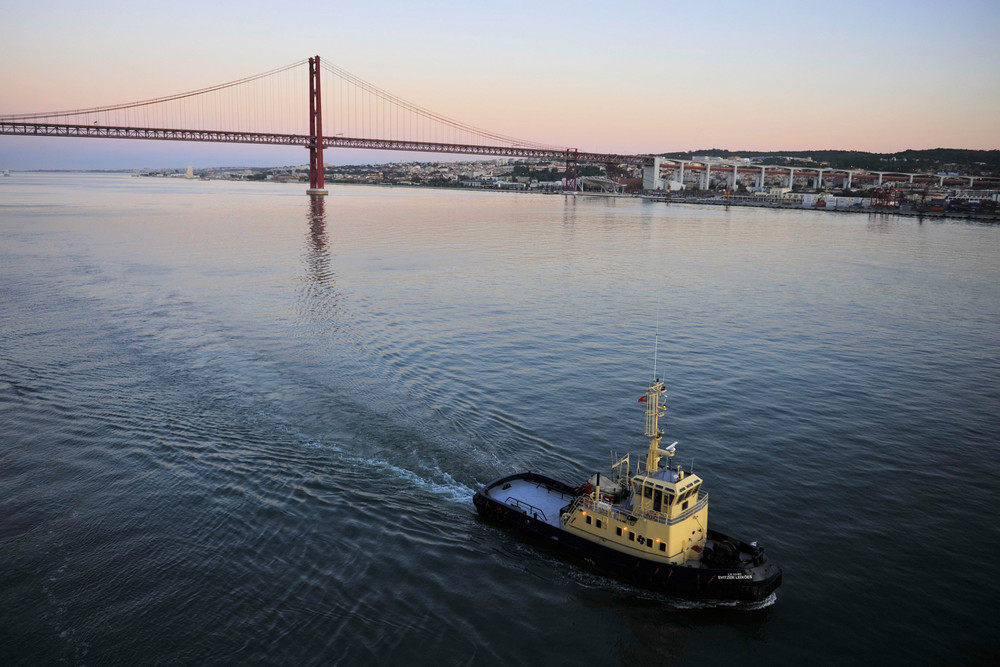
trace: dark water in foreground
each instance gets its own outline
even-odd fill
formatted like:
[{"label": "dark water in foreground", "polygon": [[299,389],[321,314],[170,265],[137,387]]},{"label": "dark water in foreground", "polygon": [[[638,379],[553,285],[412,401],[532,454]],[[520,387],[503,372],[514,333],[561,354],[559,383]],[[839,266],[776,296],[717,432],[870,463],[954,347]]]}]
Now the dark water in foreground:
[{"label": "dark water in foreground", "polygon": [[[226,184],[104,176],[17,175],[0,181],[0,663],[5,664],[601,664],[990,664],[1000,656],[997,505],[1000,494],[1000,228],[966,223],[752,209],[673,207],[629,201],[335,186],[321,211],[295,186]],[[758,609],[708,607],[656,597],[581,570],[477,520],[470,500],[478,483],[527,467],[573,481],[609,465],[609,449],[642,451],[640,395],[649,379],[657,312],[660,332],[658,371],[670,388],[667,437],[679,440],[680,461],[707,479],[714,527],[762,541],[786,573],[775,603]]]}]

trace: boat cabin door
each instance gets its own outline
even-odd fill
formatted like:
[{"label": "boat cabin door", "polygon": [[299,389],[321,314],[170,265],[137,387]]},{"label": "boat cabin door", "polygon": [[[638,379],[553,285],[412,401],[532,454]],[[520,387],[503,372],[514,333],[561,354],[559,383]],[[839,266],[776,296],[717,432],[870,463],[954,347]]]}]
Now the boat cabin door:
[{"label": "boat cabin door", "polygon": [[659,512],[661,511],[662,495],[662,491],[658,489],[653,491],[653,507],[654,511]]}]

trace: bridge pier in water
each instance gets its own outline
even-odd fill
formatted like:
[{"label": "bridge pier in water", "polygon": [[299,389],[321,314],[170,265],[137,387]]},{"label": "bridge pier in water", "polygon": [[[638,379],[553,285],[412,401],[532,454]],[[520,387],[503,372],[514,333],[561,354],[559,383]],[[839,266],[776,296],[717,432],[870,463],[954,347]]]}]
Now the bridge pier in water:
[{"label": "bridge pier in water", "polygon": [[310,135],[309,140],[310,162],[310,187],[307,191],[308,195],[318,196],[327,195],[324,179],[323,146],[320,76],[320,59],[318,55],[309,59],[310,93]]},{"label": "bridge pier in water", "polygon": [[[568,149],[566,153],[565,187],[567,191],[571,179],[573,182],[573,192],[579,191],[578,161],[578,151],[575,149]],[[571,164],[571,158],[572,160],[572,172],[570,168]],[[572,180],[570,177],[571,172],[572,174]]]}]

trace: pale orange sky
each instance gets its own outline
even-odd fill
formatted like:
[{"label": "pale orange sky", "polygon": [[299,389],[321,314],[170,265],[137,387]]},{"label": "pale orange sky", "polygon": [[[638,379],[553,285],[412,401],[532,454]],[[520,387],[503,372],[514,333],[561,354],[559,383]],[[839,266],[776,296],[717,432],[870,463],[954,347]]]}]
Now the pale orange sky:
[{"label": "pale orange sky", "polygon": [[[535,3],[409,3],[303,2],[279,12],[273,2],[194,3],[183,0],[153,7],[133,2],[18,3],[5,9],[0,31],[7,61],[0,82],[0,114],[84,107],[150,98],[205,87],[268,70],[317,54],[394,94],[449,117],[499,133],[584,150],[643,153],[711,148],[758,150],[846,149],[892,152],[909,148],[1000,148],[1000,49],[995,45],[1000,6],[995,0],[959,0],[951,3],[842,1],[838,3],[729,2]],[[225,146],[170,146],[166,143],[0,137],[0,168],[79,166],[147,166],[160,155],[171,164],[188,154],[207,166],[238,158],[256,164],[304,163],[302,150]],[[358,153],[342,151],[327,156],[330,162],[360,162]]]}]

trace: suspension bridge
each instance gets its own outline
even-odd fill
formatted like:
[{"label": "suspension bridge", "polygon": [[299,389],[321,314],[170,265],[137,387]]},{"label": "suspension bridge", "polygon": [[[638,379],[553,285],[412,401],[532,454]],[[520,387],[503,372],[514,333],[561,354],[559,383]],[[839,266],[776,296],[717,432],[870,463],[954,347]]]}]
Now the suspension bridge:
[{"label": "suspension bridge", "polygon": [[238,80],[170,96],[90,108],[0,116],[0,135],[12,135],[293,145],[307,148],[310,156],[310,194],[325,194],[323,150],[334,148],[349,148],[565,160],[568,182],[577,183],[576,170],[579,162],[644,166],[652,164],[652,156],[595,153],[524,140],[485,130],[447,117],[406,101],[316,56],[289,65]]},{"label": "suspension bridge", "polygon": [[786,178],[789,189],[797,178],[810,180],[818,190],[826,180],[838,179],[842,187],[849,189],[854,181],[900,188],[900,184],[997,188],[1000,180],[995,177],[919,174],[822,168],[671,159],[656,156],[589,152],[510,137],[446,117],[392,94],[316,56],[269,71],[214,86],[153,99],[62,111],[0,115],[0,135],[78,137],[287,145],[300,146],[309,150],[310,194],[325,194],[323,150],[345,148],[548,159],[566,162],[566,186],[579,187],[577,167],[580,163],[603,164],[612,178],[622,165],[642,167],[644,190],[667,189],[669,180],[682,184],[686,173],[699,176],[700,189],[710,188],[712,175],[726,177],[732,188],[747,175],[762,189],[766,178]]}]

